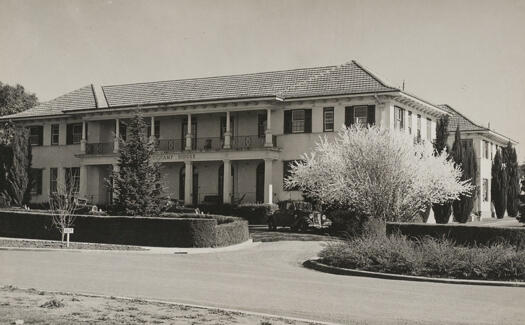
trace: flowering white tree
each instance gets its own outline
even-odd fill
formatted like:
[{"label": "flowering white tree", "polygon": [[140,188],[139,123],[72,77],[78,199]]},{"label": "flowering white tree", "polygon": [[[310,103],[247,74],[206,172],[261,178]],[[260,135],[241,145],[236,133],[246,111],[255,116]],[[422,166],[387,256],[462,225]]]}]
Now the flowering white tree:
[{"label": "flowering white tree", "polygon": [[325,204],[336,205],[350,208],[363,215],[380,218],[386,221],[413,221],[431,204],[438,204],[457,199],[462,194],[468,195],[473,189],[468,180],[461,181],[462,169],[447,159],[446,151],[434,156],[432,144],[428,143],[416,143],[411,135],[394,130],[371,127],[354,126],[340,130],[333,141],[324,137],[317,143],[313,152],[304,156],[291,167],[291,175],[285,182],[287,186],[297,187]]}]

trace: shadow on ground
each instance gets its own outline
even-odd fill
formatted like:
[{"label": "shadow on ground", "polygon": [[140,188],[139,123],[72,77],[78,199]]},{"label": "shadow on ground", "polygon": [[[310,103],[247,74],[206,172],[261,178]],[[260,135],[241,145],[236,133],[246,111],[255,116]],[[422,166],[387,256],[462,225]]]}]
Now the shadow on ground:
[{"label": "shadow on ground", "polygon": [[280,228],[275,231],[269,231],[267,225],[250,225],[249,227],[250,235],[254,242],[265,242],[288,241],[325,241],[334,240],[338,238],[332,236],[324,229],[312,229],[306,232],[293,232],[288,228]]}]

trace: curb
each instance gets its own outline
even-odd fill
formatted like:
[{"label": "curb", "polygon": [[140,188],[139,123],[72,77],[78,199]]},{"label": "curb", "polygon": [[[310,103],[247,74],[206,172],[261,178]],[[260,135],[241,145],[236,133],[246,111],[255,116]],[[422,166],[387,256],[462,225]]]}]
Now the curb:
[{"label": "curb", "polygon": [[[175,254],[180,255],[193,254],[216,253],[233,251],[245,249],[258,246],[261,242],[254,242],[251,238],[246,241],[238,244],[227,246],[212,248],[189,248],[167,247],[136,246],[144,250],[130,250],[108,249],[91,249],[87,248],[83,249],[79,248],[55,248],[49,247],[43,248],[21,247],[4,247],[0,246],[0,251],[24,251],[47,252],[55,252],[88,253],[111,254],[139,254],[168,255]],[[18,239],[22,241],[27,239]]]},{"label": "curb", "polygon": [[312,259],[304,262],[303,266],[307,268],[322,272],[340,275],[345,275],[366,277],[384,279],[423,282],[441,283],[450,284],[476,285],[511,287],[521,287],[525,288],[525,282],[495,281],[458,279],[442,278],[435,278],[420,276],[402,275],[398,274],[374,272],[343,268],[327,265],[319,262],[319,259]]},{"label": "curb", "polygon": [[[318,325],[338,325],[339,323],[328,322],[294,317],[284,316],[267,313],[255,312],[232,308],[226,308],[210,306],[195,304],[175,302],[163,300],[134,297],[117,296],[109,295],[97,294],[77,292],[38,290],[50,294],[57,294],[89,297],[109,299],[118,299],[131,301],[136,300],[151,303],[159,303],[168,305],[172,305],[189,307],[210,310],[217,310],[261,317],[265,317],[283,320],[303,322]],[[23,288],[14,286],[18,290],[28,291],[32,289]]]}]

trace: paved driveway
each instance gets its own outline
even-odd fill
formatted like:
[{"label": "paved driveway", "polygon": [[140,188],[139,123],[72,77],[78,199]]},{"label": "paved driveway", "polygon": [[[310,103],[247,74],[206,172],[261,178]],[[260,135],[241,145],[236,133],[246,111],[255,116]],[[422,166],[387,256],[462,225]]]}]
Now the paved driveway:
[{"label": "paved driveway", "polygon": [[522,324],[525,317],[525,288],[455,285],[387,280],[333,275],[305,269],[300,265],[304,260],[316,254],[322,244],[318,242],[286,242],[265,243],[241,251],[193,255],[141,255],[132,253],[0,251],[0,284],[11,284],[22,287],[31,287],[47,290],[71,291],[112,295],[145,297],[180,302],[199,304],[343,323],[418,324],[484,324]]}]

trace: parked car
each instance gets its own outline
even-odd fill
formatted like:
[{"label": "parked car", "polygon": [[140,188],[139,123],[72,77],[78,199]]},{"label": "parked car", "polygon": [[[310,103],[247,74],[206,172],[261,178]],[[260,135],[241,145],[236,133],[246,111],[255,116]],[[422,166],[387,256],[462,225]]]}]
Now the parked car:
[{"label": "parked car", "polygon": [[321,212],[315,210],[310,202],[287,200],[278,203],[278,210],[268,217],[268,230],[275,230],[279,227],[289,227],[294,231],[300,230],[301,231],[305,231],[311,227],[321,228],[326,227],[331,223]]}]

